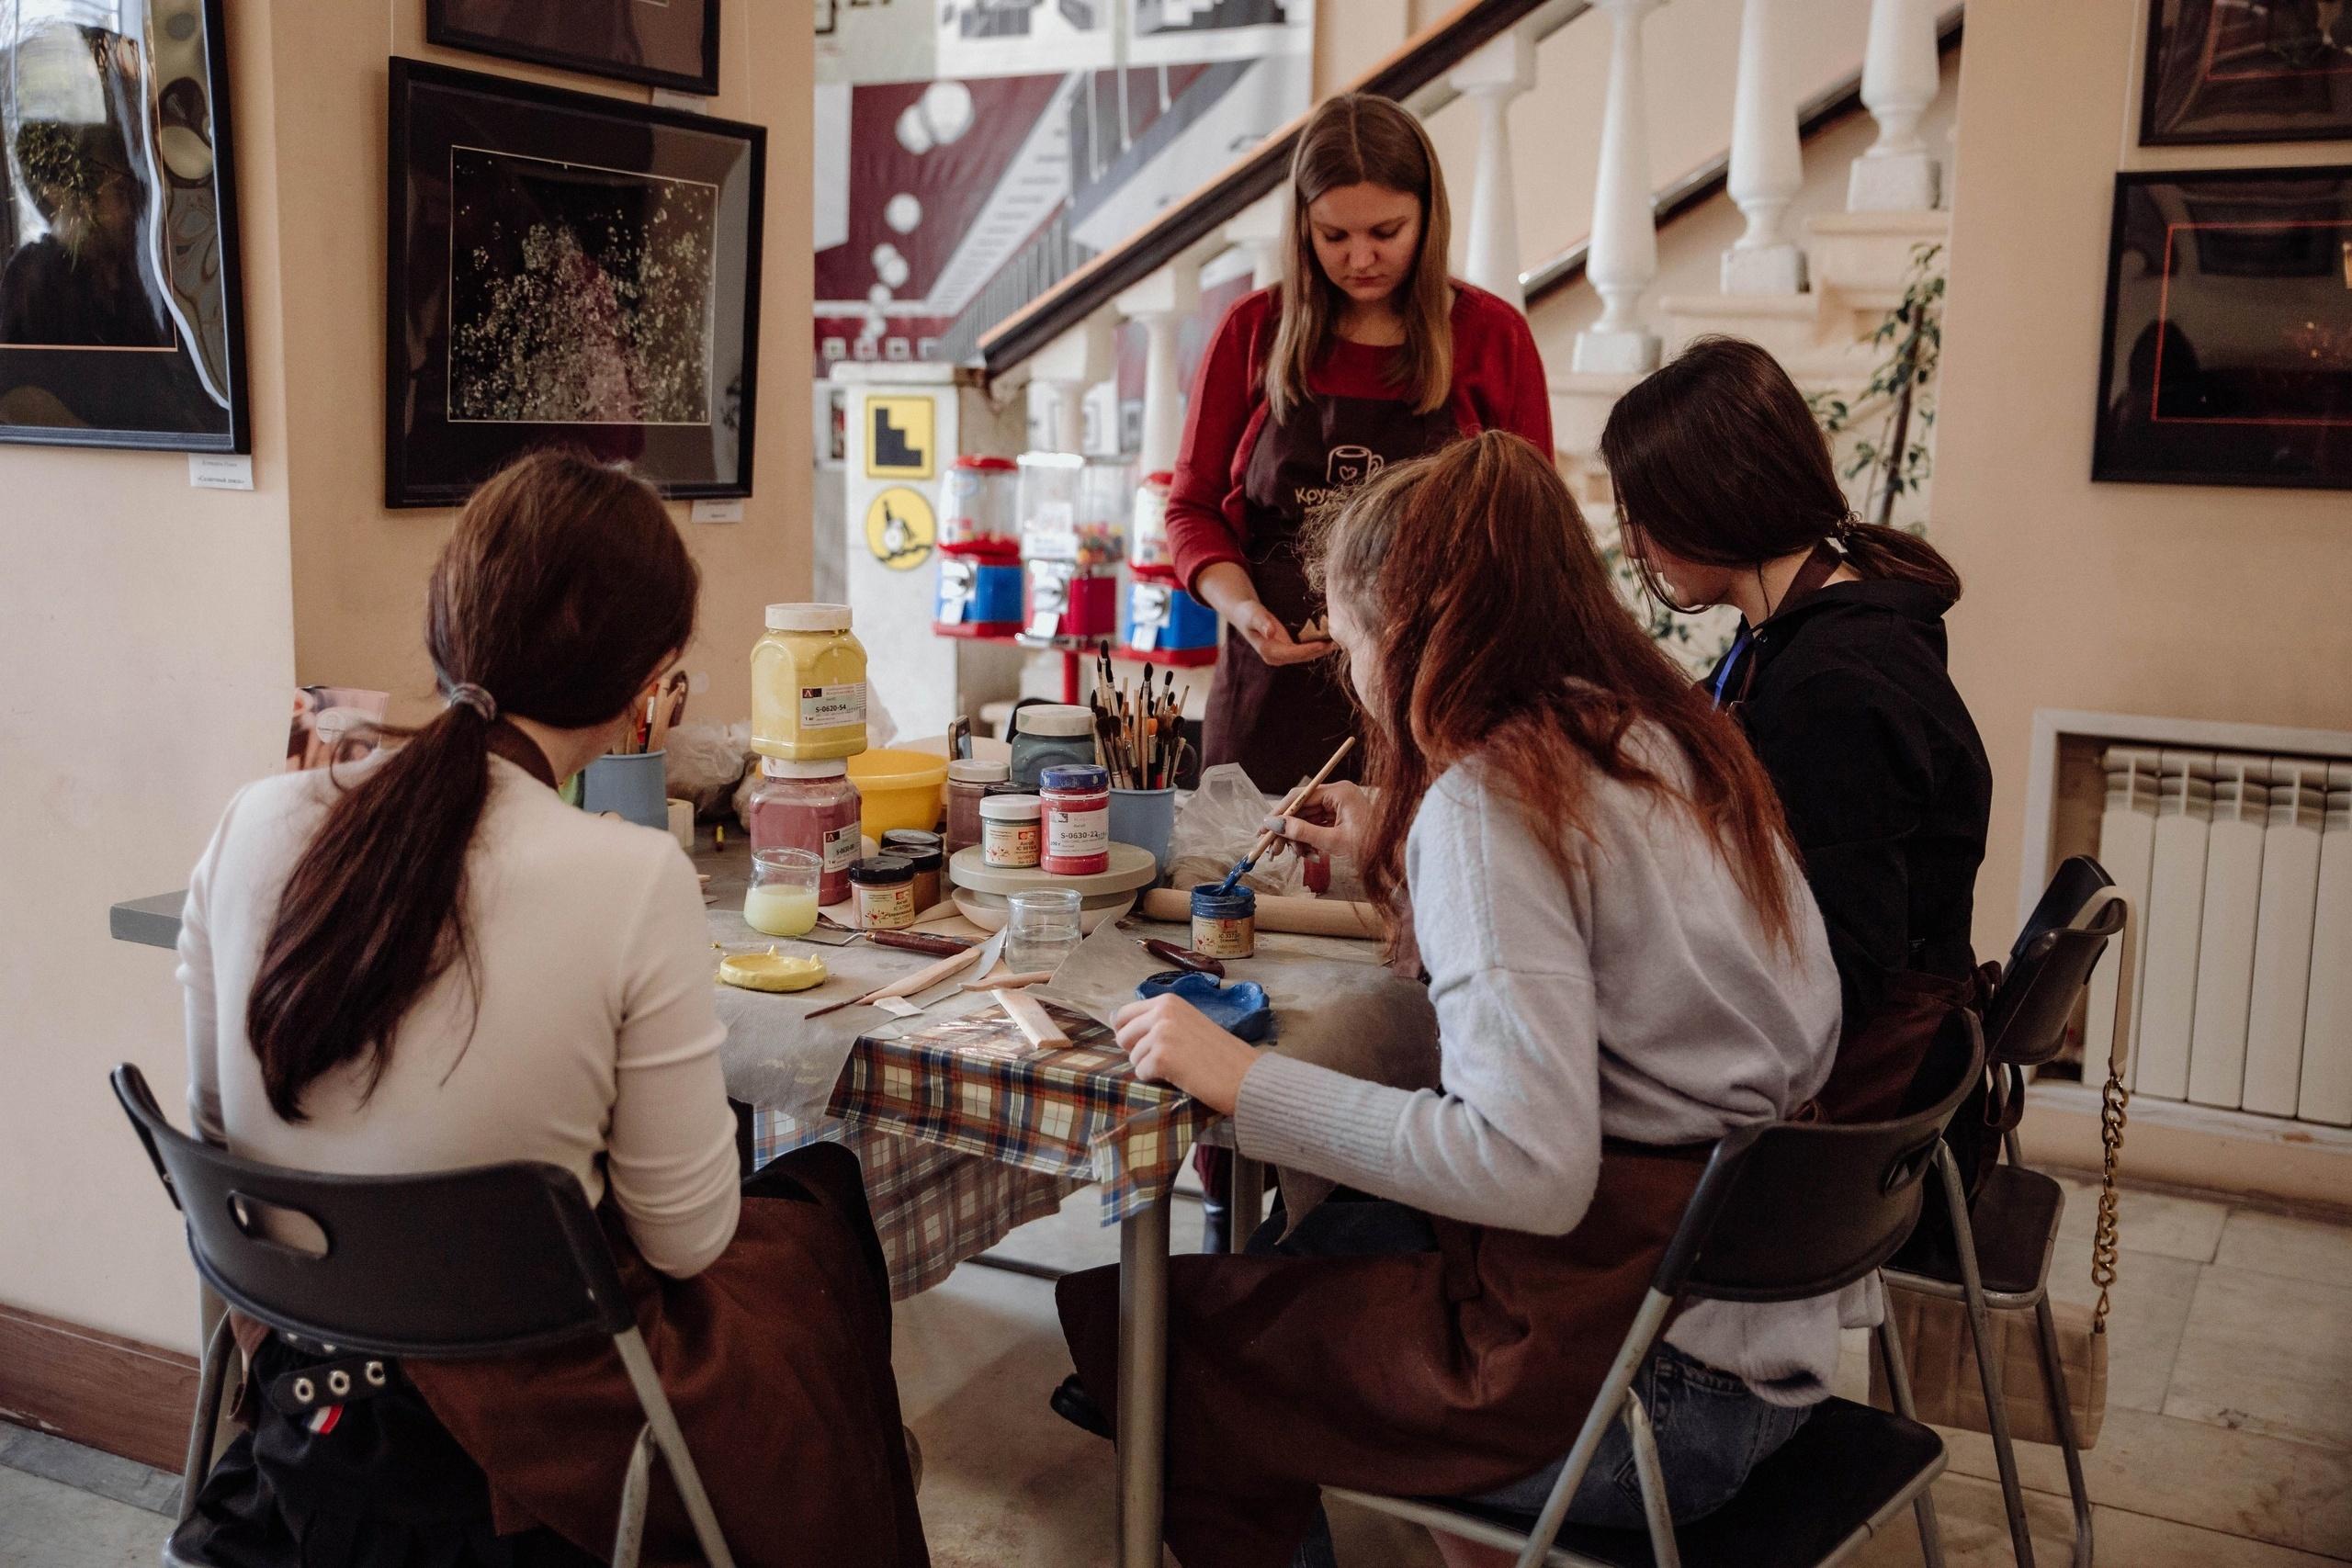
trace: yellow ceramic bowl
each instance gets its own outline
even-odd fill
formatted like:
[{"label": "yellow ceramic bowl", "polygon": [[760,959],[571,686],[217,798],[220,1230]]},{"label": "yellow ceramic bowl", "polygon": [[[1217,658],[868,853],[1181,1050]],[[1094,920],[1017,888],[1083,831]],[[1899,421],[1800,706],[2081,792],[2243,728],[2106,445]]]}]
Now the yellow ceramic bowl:
[{"label": "yellow ceramic bowl", "polygon": [[862,794],[862,833],[878,842],[886,832],[898,829],[934,830],[941,818],[946,773],[945,757],[925,752],[894,749],[871,750],[847,760],[848,777]]},{"label": "yellow ceramic bowl", "polygon": [[752,990],[783,992],[805,990],[824,983],[830,972],[821,958],[778,954],[773,952],[729,955],[723,958],[717,976],[721,983]]}]

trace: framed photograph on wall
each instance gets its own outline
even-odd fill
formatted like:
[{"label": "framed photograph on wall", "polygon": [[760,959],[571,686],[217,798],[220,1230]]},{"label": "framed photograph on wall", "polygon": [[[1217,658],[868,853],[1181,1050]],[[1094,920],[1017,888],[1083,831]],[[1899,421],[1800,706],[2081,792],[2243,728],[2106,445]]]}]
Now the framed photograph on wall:
[{"label": "framed photograph on wall", "polygon": [[518,453],[567,445],[631,466],[672,497],[734,497],[751,494],[764,158],[763,128],[396,59],[390,68],[385,500],[392,507],[452,504]]},{"label": "framed photograph on wall", "polygon": [[0,441],[240,453],[251,451],[226,59],[220,0],[128,0],[107,7],[0,5]]},{"label": "framed photograph on wall", "polygon": [[2254,6],[2240,0],[2148,0],[2147,39],[2142,86],[2141,142],[2150,145],[2352,139],[2352,4],[2343,0],[2275,0]]},{"label": "framed photograph on wall", "polygon": [[2137,174],[2118,175],[2114,200],[2093,478],[2101,480],[2309,488],[2352,488],[2352,164],[2326,167]]},{"label": "framed photograph on wall", "polygon": [[718,92],[719,0],[426,0],[427,39],[435,44],[707,96]]}]

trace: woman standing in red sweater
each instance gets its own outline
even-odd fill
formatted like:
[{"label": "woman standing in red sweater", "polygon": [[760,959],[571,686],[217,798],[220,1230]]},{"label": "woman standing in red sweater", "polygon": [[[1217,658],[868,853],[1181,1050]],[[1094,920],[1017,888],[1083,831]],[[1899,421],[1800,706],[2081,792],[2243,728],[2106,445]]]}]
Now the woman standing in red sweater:
[{"label": "woman standing in red sweater", "polygon": [[1449,211],[1442,171],[1426,131],[1410,113],[1385,98],[1346,94],[1321,104],[1302,133],[1291,167],[1291,238],[1283,283],[1239,299],[1226,315],[1197,371],[1167,514],[1178,570],[1192,592],[1230,623],[1206,709],[1205,761],[1241,763],[1262,790],[1283,791],[1317,769],[1352,728],[1350,704],[1328,669],[1329,640],[1297,634],[1323,613],[1304,572],[1300,536],[1379,469],[1487,429],[1510,430],[1552,451],[1548,391],[1526,320],[1500,298],[1448,277]]}]

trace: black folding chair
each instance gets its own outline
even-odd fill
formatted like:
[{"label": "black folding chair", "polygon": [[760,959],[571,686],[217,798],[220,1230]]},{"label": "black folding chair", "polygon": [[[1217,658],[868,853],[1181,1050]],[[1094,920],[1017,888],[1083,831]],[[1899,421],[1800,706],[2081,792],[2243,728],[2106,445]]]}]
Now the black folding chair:
[{"label": "black folding chair", "polygon": [[[2066,1470],[2075,1516],[2075,1568],[2091,1568],[2093,1517],[2046,1288],[2064,1199],[2055,1179],[2023,1166],[2014,1116],[2004,1116],[2003,1160],[1987,1170],[1973,1198],[1948,1148],[1939,1154],[1939,1182],[1950,1228],[1928,1224],[1884,1269],[1889,1284],[1965,1303],[1987,1410],[1987,1420],[2015,1558],[2020,1568],[2033,1568],[2034,1555],[1996,1367],[1988,1352],[1992,1310],[2033,1312],[2045,1396]],[[1985,1010],[1986,1062],[1996,1075],[1996,1105],[2020,1104],[2028,1074],[2060,1055],[2069,1021],[2100,957],[2112,942],[2121,952],[2116,1041],[2125,1039],[2132,1008],[2130,907],[2095,859],[2075,855],[2062,864],[2022,931]]]},{"label": "black folding chair", "polygon": [[[124,1064],[112,1072],[112,1085],[184,1221],[198,1273],[227,1303],[297,1342],[356,1357],[458,1359],[510,1356],[596,1335],[610,1337],[646,1416],[626,1472],[612,1562],[619,1568],[637,1564],[657,1450],[680,1494],[707,1561],[716,1568],[733,1564],[700,1477],[644,1344],[604,1235],[573,1174],[552,1165],[519,1162],[417,1177],[354,1177],[293,1172],[239,1158],[180,1134],[166,1122],[139,1068]],[[185,1521],[211,1460],[221,1389],[233,1354],[225,1315],[205,1348],[181,1506]],[[307,1218],[325,1237],[322,1253],[272,1238],[272,1215]],[[203,1568],[165,1546],[164,1568]],[[360,1375],[373,1381],[384,1372],[371,1362]]]},{"label": "black folding chair", "polygon": [[[1329,1487],[1327,1494],[1450,1534],[1519,1552],[1518,1568],[1566,1563],[1633,1568],[1688,1563],[1739,1568],[1816,1568],[1844,1559],[1911,1504],[1929,1568],[1940,1568],[1942,1550],[1928,1488],[1946,1465],[1941,1438],[1915,1419],[1897,1329],[1890,1317],[1875,1333],[1899,1415],[1833,1397],[1819,1404],[1786,1444],[1757,1467],[1737,1496],[1701,1521],[1674,1525],[1647,1416],[1633,1387],[1679,1299],[1783,1303],[1831,1293],[1869,1276],[1909,1236],[1923,1206],[1923,1179],[1941,1145],[1941,1132],[1981,1071],[1982,1045],[1974,1015],[1955,1010],[1935,1055],[1964,1067],[1938,1104],[1904,1118],[1877,1123],[1771,1122],[1740,1129],[1720,1139],[1545,1505],[1531,1527],[1523,1517],[1459,1499],[1399,1499]],[[1568,1506],[1611,1424],[1622,1418],[1628,1427],[1646,1516],[1645,1531],[1563,1525]]]}]

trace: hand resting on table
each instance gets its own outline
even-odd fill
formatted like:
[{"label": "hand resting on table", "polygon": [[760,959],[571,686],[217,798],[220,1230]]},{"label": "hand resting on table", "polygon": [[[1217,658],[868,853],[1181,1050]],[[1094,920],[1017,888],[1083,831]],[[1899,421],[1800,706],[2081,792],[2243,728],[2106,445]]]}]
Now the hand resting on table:
[{"label": "hand resting on table", "polygon": [[1140,1078],[1170,1084],[1222,1114],[1232,1114],[1242,1080],[1256,1059],[1259,1051],[1209,1021],[1193,1004],[1168,994],[1125,1006],[1114,1019],[1117,1038]]}]

